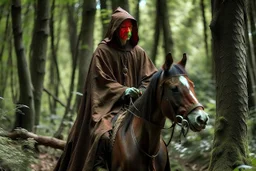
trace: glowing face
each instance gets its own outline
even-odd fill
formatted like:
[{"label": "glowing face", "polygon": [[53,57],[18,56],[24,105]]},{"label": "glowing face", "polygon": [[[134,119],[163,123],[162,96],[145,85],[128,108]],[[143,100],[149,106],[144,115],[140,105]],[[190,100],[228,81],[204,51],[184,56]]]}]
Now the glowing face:
[{"label": "glowing face", "polygon": [[130,38],[132,34],[132,24],[131,20],[125,20],[121,25],[119,31],[119,35],[120,39],[125,41],[130,39]]},{"label": "glowing face", "polygon": [[186,87],[188,88],[190,94],[195,101],[195,102],[199,102],[198,101],[194,95],[194,93],[190,90],[190,86],[188,81],[184,76],[180,76],[179,79],[182,84]]}]

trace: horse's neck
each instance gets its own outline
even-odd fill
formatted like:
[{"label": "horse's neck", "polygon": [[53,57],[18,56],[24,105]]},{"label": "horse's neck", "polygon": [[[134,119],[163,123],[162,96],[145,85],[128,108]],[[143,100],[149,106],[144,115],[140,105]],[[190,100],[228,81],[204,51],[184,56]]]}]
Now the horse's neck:
[{"label": "horse's neck", "polygon": [[[162,124],[160,124],[165,121],[165,117],[161,122],[161,123],[156,123],[154,120],[148,121],[143,118],[134,117],[133,120],[132,125],[134,133],[134,134],[140,147],[144,149],[143,150],[149,154],[154,155],[159,150],[161,133]],[[161,115],[161,113],[159,111],[155,113],[150,114],[153,116],[154,115]]]},{"label": "horse's neck", "polygon": [[145,93],[138,99],[137,100],[130,109],[131,113],[132,113],[139,116],[140,117],[133,117],[133,120],[131,125],[133,129],[134,130],[132,130],[136,138],[135,140],[136,140],[141,148],[145,151],[150,154],[153,154],[158,150],[159,146],[160,139],[161,133],[161,129],[164,125],[165,121],[165,117],[162,114],[157,104],[156,103],[156,99],[155,95],[154,86],[149,86],[149,87]]}]

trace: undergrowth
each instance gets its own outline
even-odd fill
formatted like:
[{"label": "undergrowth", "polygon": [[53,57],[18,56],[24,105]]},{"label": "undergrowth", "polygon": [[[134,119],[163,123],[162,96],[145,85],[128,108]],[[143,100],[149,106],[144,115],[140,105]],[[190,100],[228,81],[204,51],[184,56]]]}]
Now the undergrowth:
[{"label": "undergrowth", "polygon": [[35,163],[37,161],[36,159],[36,155],[34,145],[34,140],[30,139],[26,140],[16,140],[14,141],[4,137],[0,137],[0,170],[7,171],[31,171],[30,167],[31,163]]}]

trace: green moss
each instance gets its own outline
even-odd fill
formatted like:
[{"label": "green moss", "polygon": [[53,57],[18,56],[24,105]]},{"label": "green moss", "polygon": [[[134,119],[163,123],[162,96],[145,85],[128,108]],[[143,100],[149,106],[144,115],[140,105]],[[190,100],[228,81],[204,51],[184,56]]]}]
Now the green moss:
[{"label": "green moss", "polygon": [[7,138],[0,137],[0,168],[8,170],[9,169],[13,171],[30,171],[30,164],[35,162],[36,161],[35,157],[34,148],[34,142],[35,141],[31,140],[26,141],[22,140],[13,141]]}]

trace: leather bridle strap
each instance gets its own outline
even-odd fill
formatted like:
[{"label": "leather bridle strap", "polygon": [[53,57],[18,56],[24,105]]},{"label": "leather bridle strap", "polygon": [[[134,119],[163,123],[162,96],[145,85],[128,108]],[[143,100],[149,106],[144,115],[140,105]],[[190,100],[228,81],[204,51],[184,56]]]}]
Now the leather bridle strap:
[{"label": "leather bridle strap", "polygon": [[[204,110],[204,106],[202,104],[198,103],[192,105],[186,110],[188,111],[184,114],[183,115],[184,119],[185,118],[194,110],[199,107],[203,108]],[[181,114],[181,116],[182,116],[182,115]]]}]

